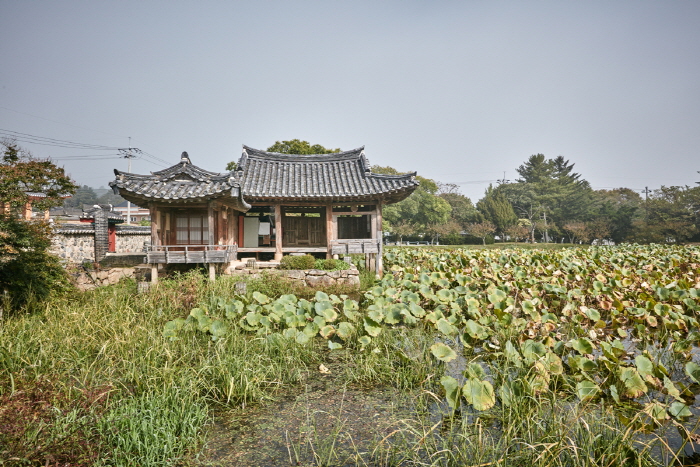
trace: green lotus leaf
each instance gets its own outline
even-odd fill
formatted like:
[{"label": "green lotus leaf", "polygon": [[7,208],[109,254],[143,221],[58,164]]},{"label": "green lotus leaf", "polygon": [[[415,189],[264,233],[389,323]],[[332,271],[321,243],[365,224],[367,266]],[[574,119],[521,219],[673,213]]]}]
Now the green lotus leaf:
[{"label": "green lotus leaf", "polygon": [[380,324],[369,317],[365,317],[363,321],[364,321],[364,328],[367,333],[372,337],[378,336],[381,332],[382,328]]},{"label": "green lotus leaf", "polygon": [[175,341],[179,339],[178,337],[178,333],[182,328],[185,322],[184,318],[178,318],[171,321],[166,322],[164,326],[163,333],[163,337],[167,338],[171,341]]},{"label": "green lotus leaf", "polygon": [[293,328],[286,328],[282,333],[283,336],[288,339],[295,339],[297,335],[297,330]]},{"label": "green lotus leaf", "polygon": [[546,351],[546,346],[541,342],[537,342],[529,339],[522,343],[521,347],[521,351],[524,358],[529,362],[533,362],[537,360],[541,357],[545,355]]},{"label": "green lotus leaf", "polygon": [[228,332],[228,327],[227,323],[221,320],[217,319],[212,322],[210,326],[209,331],[212,335],[212,339],[215,340],[219,339],[225,336]]},{"label": "green lotus leaf", "polygon": [[525,389],[521,380],[514,380],[512,381],[506,381],[500,386],[499,391],[499,395],[504,406],[511,406],[515,404],[520,399],[525,396]]},{"label": "green lotus leaf", "polygon": [[452,300],[453,296],[451,290],[447,289],[442,289],[437,291],[435,295],[438,299],[439,300],[443,302],[448,302]]},{"label": "green lotus leaf", "polygon": [[336,330],[334,326],[330,325],[327,325],[320,328],[319,333],[324,339],[328,339],[333,336],[336,332]]},{"label": "green lotus leaf", "polygon": [[485,327],[470,319],[465,323],[465,334],[471,338],[477,340],[486,340],[489,336],[489,329]]},{"label": "green lotus leaf", "polygon": [[425,310],[417,304],[415,303],[410,303],[409,306],[409,310],[413,316],[417,318],[421,318],[425,316]]},{"label": "green lotus leaf", "polygon": [[585,316],[592,321],[596,322],[600,320],[601,316],[597,309],[590,308],[586,308],[584,312]]},{"label": "green lotus leaf", "polygon": [[700,384],[700,365],[697,364],[693,362],[688,362],[685,367],[686,374],[696,383]]},{"label": "green lotus leaf", "polygon": [[343,348],[342,344],[329,340],[328,342],[328,346],[330,350],[338,350]]},{"label": "green lotus leaf", "polygon": [[353,335],[356,331],[355,327],[351,323],[347,322],[340,322],[337,329],[337,335],[344,340],[346,340]]},{"label": "green lotus leaf", "polygon": [[648,388],[636,368],[628,367],[620,368],[619,376],[625,387],[625,395],[630,398],[633,399],[640,397],[647,392]]},{"label": "green lotus leaf", "polygon": [[359,309],[359,305],[357,301],[353,300],[345,300],[343,303],[343,312],[346,317],[352,321],[357,321],[361,315],[357,310]]},{"label": "green lotus leaf", "polygon": [[572,348],[573,348],[583,355],[591,354],[593,351],[593,345],[589,339],[584,337],[573,340],[569,342]]},{"label": "green lotus leaf", "polygon": [[458,356],[451,348],[446,345],[439,342],[434,344],[430,348],[431,353],[439,360],[444,362],[448,362],[453,360]]},{"label": "green lotus leaf", "polygon": [[452,409],[458,409],[460,400],[459,398],[460,392],[460,388],[458,383],[456,379],[450,376],[443,376],[440,381],[446,393],[446,398],[449,405]]},{"label": "green lotus leaf", "polygon": [[320,329],[320,327],[317,323],[313,322],[309,322],[311,323],[307,323],[303,330],[300,332],[302,332],[310,338],[311,338],[315,337],[318,333]]},{"label": "green lotus leaf", "polygon": [[513,344],[509,341],[507,341],[504,348],[504,355],[507,360],[518,368],[522,367],[522,358],[520,354]]},{"label": "green lotus leaf", "polygon": [[653,364],[646,356],[642,355],[638,355],[635,359],[635,364],[640,375],[644,378],[649,375],[653,375],[654,368]]},{"label": "green lotus leaf", "polygon": [[371,338],[372,337],[364,335],[366,336],[361,336],[358,340],[358,341],[362,346],[363,348],[370,344],[371,342]]},{"label": "green lotus leaf", "polygon": [[315,293],[314,300],[318,302],[323,301],[329,301],[330,299],[327,293],[320,291],[318,291]]},{"label": "green lotus leaf", "polygon": [[692,413],[688,406],[682,402],[675,401],[669,406],[668,412],[672,417],[680,419],[690,417],[692,416]]},{"label": "green lotus leaf", "polygon": [[258,302],[258,303],[262,305],[267,304],[271,302],[271,298],[266,295],[261,293],[257,291],[254,291],[252,295],[254,300]]},{"label": "green lotus leaf", "polygon": [[402,320],[402,316],[401,312],[403,307],[396,305],[392,305],[387,311],[384,320],[387,324],[399,324]]},{"label": "green lotus leaf", "polygon": [[555,375],[560,375],[564,373],[563,363],[560,357],[550,351],[548,351],[543,359],[541,360],[544,365],[549,373]]},{"label": "green lotus leaf", "polygon": [[490,382],[470,378],[465,383],[462,389],[462,392],[467,402],[473,406],[475,410],[482,411],[492,408],[495,404],[496,399],[493,387]]},{"label": "green lotus leaf", "polygon": [[601,391],[599,386],[593,382],[588,380],[583,380],[576,384],[576,391],[577,395],[582,401],[586,401],[595,398]]},{"label": "green lotus leaf", "polygon": [[242,314],[245,308],[245,304],[239,300],[233,300],[233,301],[225,305],[224,310],[225,308],[225,316],[229,319],[233,319],[237,317]]},{"label": "green lotus leaf", "polygon": [[468,378],[477,379],[483,379],[486,377],[486,373],[483,367],[479,363],[475,362],[470,362],[466,367],[464,371],[464,375]]},{"label": "green lotus leaf", "polygon": [[295,339],[297,343],[303,345],[307,343],[308,343],[311,338],[307,333],[301,331],[297,331]]},{"label": "green lotus leaf", "polygon": [[440,318],[436,324],[437,329],[445,336],[452,336],[456,334],[457,330],[449,321],[444,318]]}]

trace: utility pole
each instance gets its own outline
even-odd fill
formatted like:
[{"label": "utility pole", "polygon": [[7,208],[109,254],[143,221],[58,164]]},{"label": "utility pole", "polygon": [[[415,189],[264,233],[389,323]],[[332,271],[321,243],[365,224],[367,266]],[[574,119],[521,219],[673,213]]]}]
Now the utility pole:
[{"label": "utility pole", "polygon": [[[119,149],[119,152],[123,155],[121,156],[128,160],[128,167],[127,172],[131,174],[131,159],[135,157],[135,155],[133,152],[139,153],[141,151],[137,148],[131,148],[131,137],[129,137],[129,147],[125,149]],[[127,201],[127,225],[131,225],[131,205],[130,201]]]},{"label": "utility pole", "polygon": [[503,179],[496,181],[500,184],[504,184],[510,182],[510,180],[507,180],[505,177],[506,173],[504,170],[503,175]]}]

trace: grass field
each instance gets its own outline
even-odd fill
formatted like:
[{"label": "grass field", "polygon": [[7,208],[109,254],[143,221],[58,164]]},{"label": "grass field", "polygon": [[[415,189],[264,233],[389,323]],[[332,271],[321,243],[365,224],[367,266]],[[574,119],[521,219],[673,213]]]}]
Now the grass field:
[{"label": "grass field", "polygon": [[[696,247],[643,250],[535,249],[503,249],[501,244],[469,249],[413,247],[387,248],[385,281],[363,274],[363,294],[327,289],[324,296],[268,277],[250,281],[246,298],[234,295],[235,277],[221,277],[214,284],[194,273],[162,281],[148,293],[138,295],[134,281],[51,299],[38,313],[5,318],[0,328],[0,465],[280,465],[591,466],[692,464],[693,443],[698,443],[698,388],[692,363],[697,360],[697,297],[700,257]],[[163,334],[167,323],[183,320],[175,333]],[[627,345],[624,355],[612,347],[617,340]],[[654,337],[643,340],[640,324]],[[614,314],[618,299],[624,313]]]}]

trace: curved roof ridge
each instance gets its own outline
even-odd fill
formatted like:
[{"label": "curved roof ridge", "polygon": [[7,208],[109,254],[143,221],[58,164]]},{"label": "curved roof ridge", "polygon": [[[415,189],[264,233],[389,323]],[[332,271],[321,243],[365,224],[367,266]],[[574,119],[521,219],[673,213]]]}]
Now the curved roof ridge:
[{"label": "curved roof ridge", "polygon": [[345,160],[353,158],[360,158],[363,154],[364,146],[350,150],[335,153],[304,155],[276,153],[253,148],[243,145],[243,149],[248,158],[259,158],[277,161],[288,162],[332,162],[341,160]]}]

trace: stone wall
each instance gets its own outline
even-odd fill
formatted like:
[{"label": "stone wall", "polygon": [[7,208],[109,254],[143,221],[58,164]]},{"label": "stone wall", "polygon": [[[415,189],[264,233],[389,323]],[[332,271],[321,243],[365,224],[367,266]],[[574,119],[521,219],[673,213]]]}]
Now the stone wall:
[{"label": "stone wall", "polygon": [[145,251],[146,244],[150,244],[150,236],[151,232],[149,227],[121,226],[117,226],[116,233],[116,253],[141,253]]},{"label": "stone wall", "polygon": [[[54,232],[51,251],[60,258],[70,263],[95,262],[95,231],[94,224],[64,224],[55,227]],[[150,228],[139,226],[116,226],[116,253],[120,254],[129,253],[142,253],[145,249],[145,245],[150,243]],[[107,241],[106,235],[102,235],[100,239],[103,243]],[[106,252],[107,245],[102,246]]]},{"label": "stone wall", "polygon": [[139,267],[126,267],[124,268],[114,268],[89,271],[81,270],[73,274],[76,287],[80,290],[90,290],[96,287],[116,284],[123,278],[134,278],[138,281],[143,281],[147,273],[150,269]]},{"label": "stone wall", "polygon": [[72,263],[95,262],[95,255],[94,230],[91,225],[72,225],[70,226],[63,226],[55,229],[52,241],[51,252],[67,262]]},{"label": "stone wall", "polygon": [[[288,270],[274,269],[266,270],[267,274],[285,277],[293,281],[309,287],[325,287],[335,285],[342,285],[360,288],[360,284],[359,271],[353,266],[350,270],[330,271],[314,269],[306,270]],[[257,276],[262,272],[258,269],[244,269],[242,270],[236,270],[234,274],[252,274]]]}]

